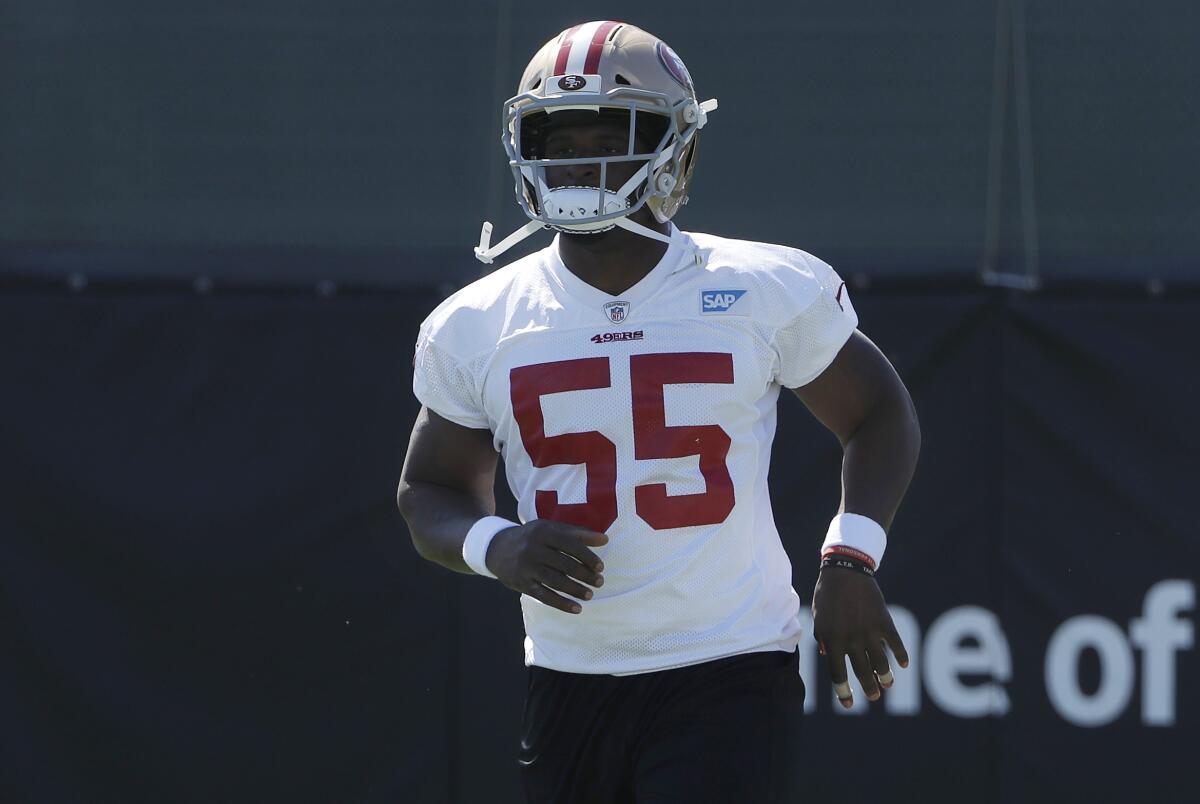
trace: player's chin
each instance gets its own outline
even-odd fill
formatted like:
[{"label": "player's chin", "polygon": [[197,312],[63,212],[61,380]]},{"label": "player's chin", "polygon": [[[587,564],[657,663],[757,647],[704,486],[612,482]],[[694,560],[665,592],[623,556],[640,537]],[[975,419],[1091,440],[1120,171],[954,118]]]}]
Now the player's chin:
[{"label": "player's chin", "polygon": [[604,242],[611,237],[612,233],[618,229],[615,225],[611,228],[600,231],[563,231],[564,236],[576,242],[594,244]]}]

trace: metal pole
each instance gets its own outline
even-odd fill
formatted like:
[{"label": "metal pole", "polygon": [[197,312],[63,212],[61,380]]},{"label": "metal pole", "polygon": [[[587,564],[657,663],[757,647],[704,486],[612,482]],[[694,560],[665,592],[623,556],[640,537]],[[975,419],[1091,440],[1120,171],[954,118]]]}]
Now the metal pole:
[{"label": "metal pole", "polygon": [[1027,36],[1024,11],[1024,0],[1014,0],[1013,11],[1014,80],[1018,154],[1026,276],[1032,288],[1036,288],[1040,282],[1039,250],[1035,184],[1034,155],[1032,140],[1029,76],[1027,52]]},{"label": "metal pole", "polygon": [[[984,253],[981,266],[981,279],[985,284],[1027,290],[1036,289],[1040,282],[1028,70],[1023,0],[998,0],[989,151]],[[1000,263],[1003,187],[1004,146],[1007,117],[1007,104],[1010,57],[1012,66],[1016,113],[1018,176],[1022,222],[1025,271],[1021,274],[1004,270]]]},{"label": "metal pole", "polygon": [[985,284],[998,270],[998,262],[1001,216],[1000,208],[1002,197],[1004,136],[1007,107],[1008,72],[1010,47],[1010,14],[1007,0],[998,0],[997,7],[992,96],[985,218],[985,238],[981,272]]}]

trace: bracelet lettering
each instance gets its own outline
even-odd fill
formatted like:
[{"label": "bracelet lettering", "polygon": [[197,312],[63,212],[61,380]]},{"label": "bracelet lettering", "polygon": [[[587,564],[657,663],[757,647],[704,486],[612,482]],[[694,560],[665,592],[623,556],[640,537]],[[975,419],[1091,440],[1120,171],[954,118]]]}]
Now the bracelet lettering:
[{"label": "bracelet lettering", "polygon": [[851,559],[831,556],[822,560],[820,564],[821,569],[832,566],[857,571],[874,578],[875,572],[869,567]]},{"label": "bracelet lettering", "polygon": [[870,555],[862,551],[843,545],[833,545],[826,548],[823,552],[821,557],[822,559],[829,555],[833,554],[842,555],[856,559],[865,563],[872,569],[876,569],[876,563]]}]

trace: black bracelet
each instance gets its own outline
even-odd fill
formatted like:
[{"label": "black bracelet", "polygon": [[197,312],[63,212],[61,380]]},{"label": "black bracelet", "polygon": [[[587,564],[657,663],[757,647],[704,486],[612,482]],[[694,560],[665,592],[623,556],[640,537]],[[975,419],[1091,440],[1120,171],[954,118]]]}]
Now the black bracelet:
[{"label": "black bracelet", "polygon": [[820,564],[821,569],[831,566],[843,568],[857,571],[874,578],[875,573],[872,569],[863,563],[844,557],[831,555],[823,559]]}]

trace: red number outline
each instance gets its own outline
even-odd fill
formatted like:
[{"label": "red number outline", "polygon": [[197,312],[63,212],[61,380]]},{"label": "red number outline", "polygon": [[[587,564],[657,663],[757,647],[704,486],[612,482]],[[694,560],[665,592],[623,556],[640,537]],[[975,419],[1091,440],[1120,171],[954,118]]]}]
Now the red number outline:
[{"label": "red number outline", "polygon": [[[640,484],[634,488],[636,514],[656,530],[720,523],[728,517],[736,501],[726,460],[731,443],[728,433],[718,425],[666,426],[665,385],[693,383],[734,383],[732,354],[695,352],[631,355],[630,368],[635,460],[699,456],[699,469],[705,481],[705,492],[668,496],[665,483]],[[535,509],[538,516],[603,532],[618,518],[616,491],[617,468],[616,445],[597,430],[546,437],[541,397],[547,394],[612,387],[608,356],[541,363],[510,370],[510,397],[523,444],[535,467],[584,464],[586,473],[586,503],[559,503],[557,490],[535,490]]]},{"label": "red number outline", "polygon": [[699,469],[706,482],[706,491],[697,494],[667,495],[665,482],[635,486],[635,502],[638,515],[657,530],[718,523],[725,520],[734,507],[734,487],[725,461],[732,441],[720,425],[666,426],[664,393],[666,384],[713,383],[730,384],[734,383],[732,355],[725,353],[694,353],[643,354],[630,356],[630,365],[633,405],[635,459],[642,460],[656,458],[676,458],[699,455]]},{"label": "red number outline", "polygon": [[603,533],[617,518],[616,477],[616,446],[597,430],[546,437],[541,395],[568,391],[605,388],[612,386],[608,357],[595,357],[538,364],[512,369],[510,373],[510,397],[524,446],[534,466],[542,468],[559,464],[586,465],[586,503],[559,503],[557,490],[536,490],[535,508],[539,518],[556,520]]}]

